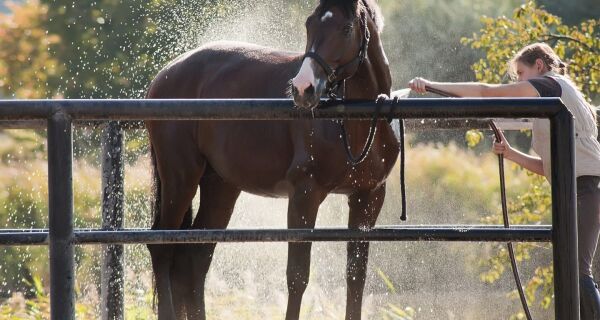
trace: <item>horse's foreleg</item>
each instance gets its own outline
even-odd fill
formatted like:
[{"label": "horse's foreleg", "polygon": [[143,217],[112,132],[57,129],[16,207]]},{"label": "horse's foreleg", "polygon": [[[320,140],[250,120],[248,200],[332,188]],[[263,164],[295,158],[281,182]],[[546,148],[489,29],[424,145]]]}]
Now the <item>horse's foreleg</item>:
[{"label": "horse's foreleg", "polygon": [[[299,318],[302,297],[309,280],[311,247],[311,243],[289,243],[288,248],[287,279],[288,292],[289,296],[286,314],[286,320],[295,320]],[[308,181],[296,185],[294,192],[290,197],[288,208],[288,228],[293,229],[297,229],[314,228],[318,209],[320,205],[326,196],[326,193],[319,190],[314,183]]]},{"label": "horse's foreleg", "polygon": [[[351,319],[355,320],[361,318],[361,312],[363,292],[365,283],[369,249],[369,242],[348,242],[347,247],[347,293],[346,316],[347,320]],[[377,189],[369,192],[361,192],[349,196],[349,218],[348,227],[351,229],[370,229],[374,227],[385,197],[385,184]]]},{"label": "horse's foreleg", "polygon": [[[225,229],[229,223],[237,199],[241,191],[239,188],[226,182],[216,174],[210,174],[203,177],[200,186],[200,206],[192,227],[195,229]],[[196,244],[188,246],[191,263],[191,277],[187,282],[190,288],[190,296],[186,307],[188,315],[188,320],[203,320],[206,318],[205,313],[205,302],[204,291],[206,276],[209,270],[216,244]]]}]

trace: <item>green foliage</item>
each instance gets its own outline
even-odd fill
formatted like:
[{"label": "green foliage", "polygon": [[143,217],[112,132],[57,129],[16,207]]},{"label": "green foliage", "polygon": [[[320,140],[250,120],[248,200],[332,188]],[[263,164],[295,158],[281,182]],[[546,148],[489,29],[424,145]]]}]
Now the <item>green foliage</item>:
[{"label": "green foliage", "polygon": [[545,6],[548,11],[552,13],[559,14],[564,21],[568,24],[574,24],[578,23],[584,19],[590,19],[597,18],[600,11],[600,2],[596,0],[574,0],[570,1],[560,0],[539,0],[539,4]]},{"label": "green foliage", "polygon": [[483,133],[479,130],[470,130],[465,133],[465,139],[467,142],[468,147],[473,148],[479,144],[483,139]]},{"label": "green foliage", "polygon": [[0,94],[20,98],[49,98],[54,97],[77,98],[142,98],[151,79],[165,63],[185,51],[198,46],[198,37],[214,20],[231,13],[235,1],[227,0],[220,1],[156,0],[152,1],[134,0],[130,1],[94,0],[75,1],[71,0],[34,0],[21,3],[8,3],[9,14],[0,14]]},{"label": "green foliage", "polygon": [[486,56],[472,66],[473,70],[478,81],[493,83],[501,83],[508,79],[504,76],[507,72],[508,62],[519,49],[534,42],[547,42],[569,66],[569,74],[586,95],[593,97],[600,92],[600,30],[600,19],[584,21],[578,26],[568,26],[563,24],[560,17],[551,14],[539,7],[533,2],[528,2],[515,10],[511,18],[505,17],[493,18],[485,16],[481,18],[482,29],[471,37],[462,39],[463,44],[469,45],[473,48],[484,51]]},{"label": "green foliage", "polygon": [[[26,299],[22,294],[16,293],[9,299],[0,304],[0,318],[8,320],[36,320],[47,319],[50,312],[50,296],[45,291],[41,279],[35,276],[29,284],[34,295],[31,299]],[[96,318],[90,307],[84,304],[77,303],[75,307],[76,318],[84,320]]]},{"label": "green foliage", "polygon": [[145,83],[154,71],[145,52],[144,44],[146,37],[147,21],[144,14],[145,1],[135,0],[131,1],[89,0],[82,1],[60,0],[53,1],[41,0],[48,8],[48,18],[44,23],[49,33],[61,39],[60,43],[50,49],[51,54],[59,60],[65,69],[61,76],[62,83],[58,84],[58,90],[65,98],[119,98],[135,96],[136,80]]},{"label": "green foliage", "polygon": [[[470,38],[462,38],[463,43],[484,52],[486,56],[471,66],[478,81],[492,83],[506,82],[507,63],[519,49],[533,42],[548,42],[563,60],[569,63],[569,75],[588,97],[597,97],[599,93],[600,66],[600,19],[584,21],[578,26],[565,26],[559,17],[551,14],[533,2],[528,2],[515,10],[512,16],[495,18],[485,17],[481,19],[483,26],[481,30]],[[509,203],[509,213],[513,224],[538,224],[551,222],[551,204],[550,189],[544,178],[536,177],[528,191]],[[529,301],[545,309],[551,306],[553,299],[553,275],[551,266],[537,266],[534,275],[526,282],[526,293]],[[482,272],[480,276],[482,281],[491,283],[496,281],[510,268],[507,251],[504,244],[500,244],[496,254],[481,261]],[[530,260],[533,255],[549,255],[550,247],[530,244],[517,244],[516,249],[516,257],[518,261]],[[482,218],[483,223],[499,223],[501,219],[500,214]],[[518,314],[512,317],[519,320],[524,315]],[[514,291],[510,296],[514,298],[519,298]]]},{"label": "green foliage", "polygon": [[22,4],[8,2],[9,14],[0,14],[0,96],[14,96],[24,98],[37,98],[50,97],[55,95],[54,87],[63,68],[56,57],[54,57],[48,50],[60,43],[60,37],[47,34],[45,23],[47,17],[48,7],[40,4],[38,0],[32,0]]},{"label": "green foliage", "polygon": [[[541,176],[530,174],[532,180],[527,191],[508,203],[509,215],[511,224],[551,224],[551,208],[550,187]],[[543,308],[548,308],[552,299],[553,288],[552,277],[552,272],[548,272],[548,267],[537,267],[534,276],[527,281],[525,289],[528,301],[533,304],[537,303]],[[480,275],[481,280],[488,283],[493,283],[500,279],[504,272],[510,269],[510,262],[505,243],[496,245],[497,253],[491,257],[480,261],[480,265],[484,270]],[[551,246],[547,245],[527,243],[514,244],[516,261],[520,262],[532,259],[533,255],[548,255],[551,251]],[[501,215],[483,217],[482,222],[496,225],[502,223]],[[511,297],[518,299],[516,290],[511,293]]]}]

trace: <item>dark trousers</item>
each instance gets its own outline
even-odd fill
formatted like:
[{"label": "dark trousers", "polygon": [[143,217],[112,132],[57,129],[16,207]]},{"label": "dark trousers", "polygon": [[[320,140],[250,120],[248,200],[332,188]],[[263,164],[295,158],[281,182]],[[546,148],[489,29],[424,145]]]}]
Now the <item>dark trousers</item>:
[{"label": "dark trousers", "polygon": [[600,320],[600,294],[594,281],[591,272],[592,262],[596,249],[600,232],[600,177],[594,176],[582,176],[577,178],[577,200],[578,222],[578,234],[580,285],[580,296],[581,320]]}]

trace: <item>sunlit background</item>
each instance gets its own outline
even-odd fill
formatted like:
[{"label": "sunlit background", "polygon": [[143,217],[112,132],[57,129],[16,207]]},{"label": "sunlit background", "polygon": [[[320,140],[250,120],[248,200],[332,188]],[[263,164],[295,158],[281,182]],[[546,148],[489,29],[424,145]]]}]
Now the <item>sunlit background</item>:
[{"label": "sunlit background", "polygon": [[[0,1],[0,99],[47,98],[143,98],[150,80],[167,62],[186,51],[213,40],[238,40],[301,52],[305,46],[304,21],[318,1],[278,0],[241,1],[231,0],[101,0]],[[517,319],[521,309],[502,244],[401,242],[372,244],[363,305],[363,319]],[[408,224],[499,224],[501,211],[496,157],[489,153],[491,133],[465,135],[468,128],[457,130],[429,131],[408,131],[407,162]],[[412,77],[421,76],[435,80],[468,81],[477,80],[472,65],[486,56],[486,52],[460,41],[464,37],[470,38],[484,27],[480,17],[511,16],[524,1],[462,0],[380,0],[385,19],[383,40],[393,76],[395,89],[403,88]],[[286,274],[287,244],[218,244],[206,284],[208,319],[283,319],[287,301]],[[47,224],[47,164],[45,130],[0,129],[0,228],[45,228]],[[35,319],[48,317],[49,272],[47,247],[0,247],[0,319]],[[346,247],[344,243],[314,243],[310,282],[302,304],[301,319],[343,319],[345,310],[345,279]],[[74,177],[76,226],[82,228],[101,227],[101,148],[99,127],[77,126],[74,133]],[[145,130],[127,130],[125,146],[125,224],[128,228],[151,226],[150,204],[151,182]],[[548,183],[507,164],[507,188],[515,223],[549,223]],[[148,252],[144,245],[127,245],[125,255],[125,306],[127,319],[146,319],[156,317],[152,305],[152,277]],[[536,320],[553,318],[553,303],[547,282],[551,263],[551,247],[547,244],[519,246],[520,266]],[[79,319],[99,319],[101,246],[77,246],[77,310]],[[229,227],[237,228],[286,227],[286,201],[241,194]],[[564,24],[573,25],[600,17],[600,5],[597,0],[546,0],[530,6],[544,5],[546,10],[561,17]],[[345,197],[330,195],[318,211],[317,227],[346,225],[348,210]],[[381,225],[400,224],[399,170],[397,164],[389,179],[386,201],[377,224]],[[529,150],[529,132],[512,132],[509,139],[522,150]],[[588,93],[598,104],[598,76],[585,83],[591,83]],[[588,33],[592,38],[599,33],[592,29]]]}]

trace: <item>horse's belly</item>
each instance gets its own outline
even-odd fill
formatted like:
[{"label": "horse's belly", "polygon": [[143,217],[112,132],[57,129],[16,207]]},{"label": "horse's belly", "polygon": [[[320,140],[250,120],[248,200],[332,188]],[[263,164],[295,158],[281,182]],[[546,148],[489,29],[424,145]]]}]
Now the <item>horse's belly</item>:
[{"label": "horse's belly", "polygon": [[286,173],[293,155],[285,123],[270,121],[218,121],[220,122],[200,123],[198,137],[202,151],[212,168],[223,178],[246,192],[269,197],[283,197],[289,194],[289,184],[286,180]]}]

